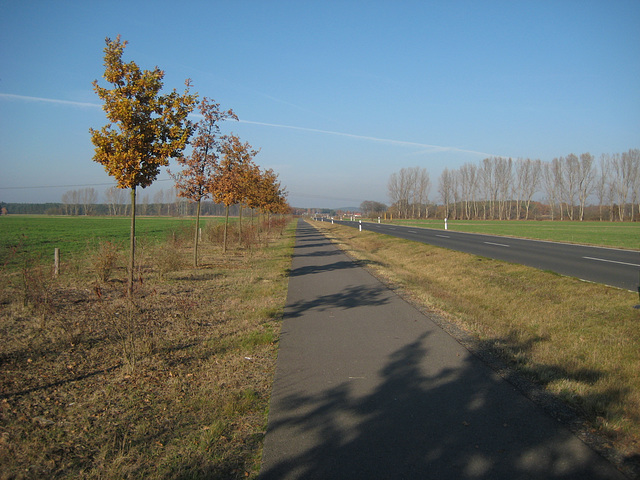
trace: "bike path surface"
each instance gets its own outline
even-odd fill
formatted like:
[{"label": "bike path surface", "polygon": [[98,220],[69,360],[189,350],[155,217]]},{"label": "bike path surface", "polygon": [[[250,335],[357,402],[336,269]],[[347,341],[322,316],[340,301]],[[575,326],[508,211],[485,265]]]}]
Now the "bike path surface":
[{"label": "bike path surface", "polygon": [[427,316],[403,300],[340,251],[315,228],[301,220],[298,227],[264,448],[260,479],[624,479],[614,467],[468,351]]}]

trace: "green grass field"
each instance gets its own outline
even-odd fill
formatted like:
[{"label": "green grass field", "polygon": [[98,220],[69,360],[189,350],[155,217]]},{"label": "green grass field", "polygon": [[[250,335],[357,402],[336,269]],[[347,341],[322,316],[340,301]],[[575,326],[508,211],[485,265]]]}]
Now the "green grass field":
[{"label": "green grass field", "polygon": [[[464,220],[448,220],[448,230],[462,232],[479,233],[573,243],[585,244],[627,249],[640,250],[640,223],[634,222],[585,222],[531,221],[486,221]],[[444,220],[393,220],[394,224],[427,228],[444,229]]]},{"label": "green grass field", "polygon": [[[74,257],[91,246],[103,241],[109,241],[124,245],[128,242],[130,231],[130,217],[79,217],[22,215],[0,217],[0,266],[11,266],[17,264],[18,259],[26,255],[33,259],[53,258],[54,248],[60,248],[62,254],[65,258]],[[194,218],[156,217],[138,217],[136,223],[136,233],[138,238],[148,242],[164,241],[173,231],[177,233],[193,227],[195,223]],[[224,221],[223,219],[206,217],[200,221],[203,229],[207,223]]]}]

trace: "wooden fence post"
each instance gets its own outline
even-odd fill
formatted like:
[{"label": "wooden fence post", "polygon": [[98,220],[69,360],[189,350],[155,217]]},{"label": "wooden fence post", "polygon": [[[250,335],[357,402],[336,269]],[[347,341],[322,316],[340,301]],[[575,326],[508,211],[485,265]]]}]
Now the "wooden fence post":
[{"label": "wooden fence post", "polygon": [[58,248],[54,248],[54,275],[58,276],[59,275],[60,263],[60,249]]}]

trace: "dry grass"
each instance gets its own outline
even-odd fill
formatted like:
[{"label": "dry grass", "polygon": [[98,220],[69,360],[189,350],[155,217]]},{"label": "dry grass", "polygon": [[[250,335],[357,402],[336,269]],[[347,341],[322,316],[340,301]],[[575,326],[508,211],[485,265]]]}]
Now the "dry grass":
[{"label": "dry grass", "polygon": [[406,291],[413,300],[424,307],[439,313],[459,328],[479,339],[481,346],[498,355],[511,366],[573,407],[587,420],[592,430],[604,436],[628,458],[640,454],[640,310],[632,308],[637,303],[637,295],[621,290],[568,278],[522,266],[487,259],[368,232],[359,232],[351,228],[314,223],[353,257],[364,260],[376,275]]},{"label": "dry grass", "polygon": [[105,246],[110,262],[99,262],[100,253],[92,252],[83,265],[64,265],[63,275],[53,281],[48,270],[25,266],[25,272],[4,272],[0,281],[0,333],[3,343],[0,353],[0,478],[119,478],[245,478],[257,475],[275,361],[281,316],[286,296],[293,232],[290,227],[284,235],[274,234],[269,247],[235,247],[224,257],[218,245],[203,241],[200,269],[188,268],[191,257],[191,236],[171,240],[171,244],[140,246],[137,291],[132,299],[125,297],[125,272],[111,246]]}]

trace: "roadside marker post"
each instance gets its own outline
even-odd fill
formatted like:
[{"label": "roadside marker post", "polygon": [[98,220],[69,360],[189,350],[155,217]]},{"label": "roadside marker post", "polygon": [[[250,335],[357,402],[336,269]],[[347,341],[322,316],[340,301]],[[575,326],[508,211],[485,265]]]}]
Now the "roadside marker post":
[{"label": "roadside marker post", "polygon": [[447,230],[448,230],[447,222],[447,218],[445,218],[444,221],[444,229]]},{"label": "roadside marker post", "polygon": [[362,229],[362,222],[360,219],[359,224],[359,230],[361,233]]}]

